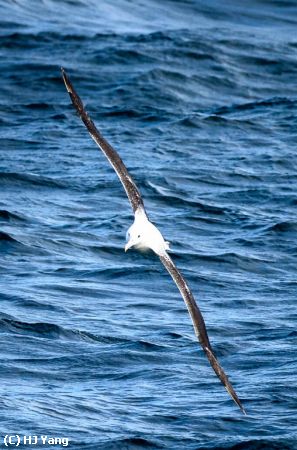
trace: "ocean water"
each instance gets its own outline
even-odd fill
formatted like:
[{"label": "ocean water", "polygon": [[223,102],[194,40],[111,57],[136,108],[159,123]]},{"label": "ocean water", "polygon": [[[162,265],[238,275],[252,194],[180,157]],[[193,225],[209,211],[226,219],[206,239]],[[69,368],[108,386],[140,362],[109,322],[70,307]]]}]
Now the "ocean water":
[{"label": "ocean water", "polygon": [[[297,162],[297,1],[254,0],[243,2],[156,0],[0,0],[1,71],[0,106],[1,139],[0,156],[0,230],[1,446],[6,435],[37,436],[37,445],[20,443],[22,448],[64,448],[60,445],[43,444],[40,435],[69,438],[69,448],[80,449],[292,450],[297,448],[296,352]],[[194,336],[191,322],[178,290],[155,255],[124,251],[126,231],[134,217],[118,178],[84,128],[71,105],[59,71],[63,65],[97,125],[120,154],[142,192],[149,216],[171,243],[172,257],[187,279],[202,310],[213,346],[248,413],[243,417],[214,374]]]}]

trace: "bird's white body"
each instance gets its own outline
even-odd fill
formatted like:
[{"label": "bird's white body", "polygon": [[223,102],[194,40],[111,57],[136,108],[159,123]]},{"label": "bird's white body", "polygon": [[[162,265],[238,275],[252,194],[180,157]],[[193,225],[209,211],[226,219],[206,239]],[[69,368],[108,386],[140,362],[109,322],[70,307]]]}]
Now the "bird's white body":
[{"label": "bird's white body", "polygon": [[151,223],[147,217],[146,213],[143,209],[139,208],[135,213],[135,218],[133,223],[127,232],[127,243],[125,247],[125,251],[132,247],[133,247],[139,250],[145,250],[150,249],[155,252],[158,256],[164,255],[169,248],[169,243],[165,241],[161,233],[156,226]]}]

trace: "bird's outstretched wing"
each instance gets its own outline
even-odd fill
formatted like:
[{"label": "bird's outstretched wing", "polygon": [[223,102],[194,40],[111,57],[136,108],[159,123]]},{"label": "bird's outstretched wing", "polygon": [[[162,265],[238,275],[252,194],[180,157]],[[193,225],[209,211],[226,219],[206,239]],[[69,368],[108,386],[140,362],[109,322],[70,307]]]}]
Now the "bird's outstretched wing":
[{"label": "bird's outstretched wing", "polygon": [[82,102],[75,90],[71,82],[64,69],[61,68],[63,79],[72,102],[80,117],[90,134],[92,138],[96,143],[105,155],[114,169],[123,185],[134,212],[140,208],[145,211],[141,195],[137,187],[116,150],[107,142],[98,130],[86,111]]},{"label": "bird's outstretched wing", "polygon": [[200,310],[197,305],[192,293],[183,277],[168,254],[166,253],[163,255],[159,255],[161,261],[173,279],[177,286],[185,302],[192,320],[195,333],[212,367],[214,371],[234,401],[245,415],[246,413],[234,389],[229,381],[227,376],[220,365],[212,349],[208,336],[204,320]]},{"label": "bird's outstretched wing", "polygon": [[[78,113],[93,139],[105,155],[114,169],[123,185],[133,209],[134,213],[140,209],[146,214],[140,192],[128,172],[123,162],[118,154],[113,148],[103,137],[87,113],[81,100],[69,79],[64,69],[61,68],[64,82],[72,102]],[[235,402],[240,408],[243,413],[246,413],[237,395],[223,370],[217,360],[210,344],[203,317],[187,284],[183,277],[167,253],[159,255],[161,261],[170,274],[179,289],[189,311],[193,324],[196,335],[213,369]]]}]

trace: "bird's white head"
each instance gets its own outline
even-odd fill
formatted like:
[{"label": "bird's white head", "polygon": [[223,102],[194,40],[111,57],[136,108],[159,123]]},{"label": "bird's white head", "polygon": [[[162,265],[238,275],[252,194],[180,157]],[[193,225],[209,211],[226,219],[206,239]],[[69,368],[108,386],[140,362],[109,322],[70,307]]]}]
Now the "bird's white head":
[{"label": "bird's white head", "polygon": [[141,211],[136,211],[134,223],[132,224],[127,233],[127,242],[125,247],[125,251],[133,247],[139,250],[146,250],[150,249],[154,251],[158,255],[164,254],[169,248],[169,243],[165,241],[162,235],[155,225],[152,224],[148,219],[144,211],[140,210]]}]

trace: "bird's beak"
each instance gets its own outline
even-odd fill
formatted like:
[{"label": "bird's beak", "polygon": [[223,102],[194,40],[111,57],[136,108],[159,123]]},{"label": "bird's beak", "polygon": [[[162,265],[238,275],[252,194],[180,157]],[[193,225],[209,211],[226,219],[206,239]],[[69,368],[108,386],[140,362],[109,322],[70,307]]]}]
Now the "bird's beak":
[{"label": "bird's beak", "polygon": [[125,246],[125,251],[126,253],[129,249],[130,248],[134,245],[133,244],[131,241],[132,240],[128,241],[126,245]]}]

